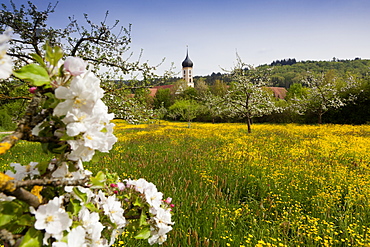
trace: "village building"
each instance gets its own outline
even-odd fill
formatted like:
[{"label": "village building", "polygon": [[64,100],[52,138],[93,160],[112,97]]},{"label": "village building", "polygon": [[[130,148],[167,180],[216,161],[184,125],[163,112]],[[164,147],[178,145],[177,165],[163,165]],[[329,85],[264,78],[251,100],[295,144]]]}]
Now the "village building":
[{"label": "village building", "polygon": [[[182,63],[182,77],[185,82],[186,82],[188,87],[193,87],[194,89],[194,85],[193,74],[194,76],[193,69],[193,63],[189,57],[189,53],[187,48],[186,56],[185,60]],[[271,90],[275,97],[275,98],[280,99],[284,99],[286,96],[287,90],[283,87],[264,87],[267,89]],[[149,88],[150,92],[150,96],[155,97],[156,94],[159,89],[168,89],[166,88],[172,89],[175,85],[171,84],[173,85],[154,86],[156,87]],[[179,93],[184,90],[180,85],[180,88],[177,88],[176,93]]]},{"label": "village building", "polygon": [[190,59],[188,54],[188,50],[187,48],[187,52],[185,60],[182,63],[183,78],[189,87],[193,87],[194,89],[193,72],[193,63]]}]

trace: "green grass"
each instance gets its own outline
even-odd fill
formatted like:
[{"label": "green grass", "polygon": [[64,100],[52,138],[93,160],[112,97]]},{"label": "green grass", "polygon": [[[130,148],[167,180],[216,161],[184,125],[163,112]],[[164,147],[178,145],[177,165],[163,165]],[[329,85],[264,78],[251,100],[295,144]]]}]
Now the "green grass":
[{"label": "green grass", "polygon": [[[99,154],[99,162],[84,164],[87,168],[95,172],[106,169],[119,174],[123,178],[144,178],[153,183],[167,196],[172,198],[175,205],[173,220],[175,224],[164,246],[355,246],[370,245],[370,205],[369,201],[370,183],[369,150],[370,126],[335,126],[255,125],[252,134],[247,134],[246,125],[236,124],[221,124],[217,125],[193,123],[189,130],[185,124],[165,123],[161,125],[127,126],[118,122],[116,133],[120,140],[109,154]],[[25,162],[46,160],[37,144],[22,143],[0,158],[1,163],[5,168],[8,163],[18,161]],[[144,241],[132,240],[122,236],[115,246],[150,246]]]}]

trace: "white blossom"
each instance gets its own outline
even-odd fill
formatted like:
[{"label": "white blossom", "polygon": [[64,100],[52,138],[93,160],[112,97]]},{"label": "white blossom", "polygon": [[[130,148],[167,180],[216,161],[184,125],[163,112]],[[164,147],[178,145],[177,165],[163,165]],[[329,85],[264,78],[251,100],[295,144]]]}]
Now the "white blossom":
[{"label": "white blossom", "polygon": [[62,206],[63,197],[56,197],[52,200],[51,200],[46,204],[39,206],[38,210],[31,209],[31,213],[35,214],[36,221],[34,225],[36,229],[41,230],[45,230],[49,234],[55,238],[60,239],[64,230],[69,230],[69,228],[72,224],[72,221]]},{"label": "white blossom", "polygon": [[86,147],[83,140],[68,140],[68,145],[69,143],[72,149],[72,152],[68,155],[68,159],[75,161],[77,161],[80,159],[83,161],[90,161],[95,153],[95,150],[89,147]]},{"label": "white blossom", "polygon": [[64,242],[54,242],[52,245],[52,247],[87,247],[87,245],[85,242],[85,231],[83,227],[81,226],[77,226],[77,227],[72,229],[70,233],[68,234],[67,239],[68,243]]},{"label": "white blossom", "polygon": [[143,193],[144,193],[145,190],[149,190],[154,189],[152,188],[156,186],[152,183],[147,182],[145,179],[141,178],[137,180],[130,180],[132,179],[125,180],[128,187],[129,186],[133,186],[138,192]]},{"label": "white blossom", "polygon": [[108,197],[105,204],[103,204],[104,214],[109,216],[110,220],[117,225],[118,228],[122,228],[125,227],[126,223],[126,220],[123,215],[124,211],[122,207],[121,208],[121,204],[118,200],[117,202],[115,195]]},{"label": "white blossom", "polygon": [[92,239],[92,242],[100,242],[101,237],[101,233],[104,228],[104,227],[100,221],[99,214],[95,212],[91,213],[90,212],[86,207],[84,207],[80,210],[79,215],[79,219],[87,233],[90,239]]},{"label": "white blossom", "polygon": [[8,42],[11,38],[11,34],[12,30],[11,28],[7,28],[5,32],[1,35],[0,36],[0,79],[7,79],[12,73],[12,68],[13,66],[11,57],[8,55],[6,53],[9,47]]},{"label": "white blossom", "polygon": [[85,73],[87,64],[86,63],[84,60],[78,57],[74,57],[68,56],[70,57],[67,57],[64,63],[64,69],[68,72],[73,76],[77,76],[82,74]]},{"label": "white blossom", "polygon": [[171,220],[171,211],[169,209],[159,208],[156,211],[156,215],[154,217],[155,222],[158,227],[163,227],[165,225],[170,225],[174,224]]},{"label": "white blossom", "polygon": [[78,109],[89,114],[91,114],[93,108],[98,99],[103,98],[103,91],[100,87],[100,81],[92,72],[88,72],[80,76],[75,76],[68,87],[60,86],[55,90],[55,94],[56,98],[65,100],[57,105],[54,110],[54,115],[59,116],[63,116],[67,114],[72,108]]},{"label": "white blossom", "polygon": [[32,179],[34,178],[34,176],[40,175],[39,171],[36,167],[38,163],[39,162],[30,162],[29,165],[26,165],[24,166],[18,163],[11,163],[10,166],[14,168],[16,172],[14,174],[12,171],[8,170],[5,174],[14,178],[17,180],[22,180],[28,176]]},{"label": "white blossom", "polygon": [[163,244],[167,239],[167,233],[172,230],[172,227],[167,225],[161,228],[157,229],[151,231],[151,235],[153,235],[148,239],[148,243],[151,245],[158,243],[159,244]]},{"label": "white blossom", "polygon": [[145,197],[147,202],[150,206],[155,208],[159,208],[162,202],[163,194],[164,193],[158,192],[158,191],[156,187],[152,187],[149,189],[145,190]]}]

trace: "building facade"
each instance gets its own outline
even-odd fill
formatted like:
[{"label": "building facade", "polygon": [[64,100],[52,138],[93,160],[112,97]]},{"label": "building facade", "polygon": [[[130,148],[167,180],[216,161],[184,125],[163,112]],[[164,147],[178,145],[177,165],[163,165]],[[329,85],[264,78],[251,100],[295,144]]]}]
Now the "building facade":
[{"label": "building facade", "polygon": [[183,79],[188,83],[186,84],[190,87],[194,87],[193,74],[193,63],[190,59],[188,53],[188,49],[187,52],[185,60],[182,63],[182,67]]}]

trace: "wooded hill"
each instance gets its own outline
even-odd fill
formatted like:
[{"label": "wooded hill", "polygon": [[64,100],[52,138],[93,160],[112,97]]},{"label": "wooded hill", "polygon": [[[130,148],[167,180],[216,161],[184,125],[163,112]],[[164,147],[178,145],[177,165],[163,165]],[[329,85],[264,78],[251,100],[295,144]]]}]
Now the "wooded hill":
[{"label": "wooded hill", "polygon": [[[259,68],[271,69],[270,73],[271,75],[271,86],[284,87],[288,89],[293,83],[301,83],[304,78],[306,78],[308,71],[314,74],[326,72],[331,70],[335,72],[336,75],[341,77],[349,74],[357,77],[358,78],[366,78],[370,71],[370,60],[366,59],[356,58],[352,60],[344,60],[333,58],[332,61],[301,61],[297,62],[296,59],[287,59],[273,61],[271,64],[260,65]],[[226,74],[218,73],[212,73],[211,75],[194,77],[195,81],[201,78],[209,85],[213,85],[215,81],[220,80],[227,83],[230,80]]]}]

